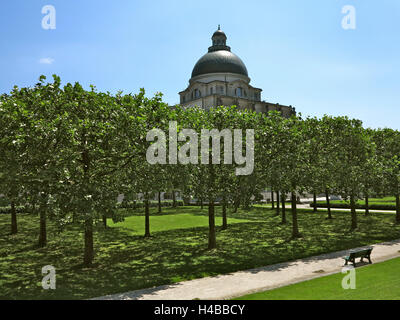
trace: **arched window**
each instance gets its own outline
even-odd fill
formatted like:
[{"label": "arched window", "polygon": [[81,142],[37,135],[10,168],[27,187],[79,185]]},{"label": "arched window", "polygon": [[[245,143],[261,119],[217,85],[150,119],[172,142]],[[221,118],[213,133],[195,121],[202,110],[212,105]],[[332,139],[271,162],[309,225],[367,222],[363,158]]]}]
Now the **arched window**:
[{"label": "arched window", "polygon": [[211,87],[210,89],[210,93],[212,96],[213,92],[213,87]]},{"label": "arched window", "polygon": [[235,93],[236,91],[236,96],[241,97],[243,96],[243,89],[241,87],[237,87],[239,88],[236,88]]},{"label": "arched window", "polygon": [[200,98],[201,97],[201,93],[200,90],[196,89],[194,91],[194,98]]}]

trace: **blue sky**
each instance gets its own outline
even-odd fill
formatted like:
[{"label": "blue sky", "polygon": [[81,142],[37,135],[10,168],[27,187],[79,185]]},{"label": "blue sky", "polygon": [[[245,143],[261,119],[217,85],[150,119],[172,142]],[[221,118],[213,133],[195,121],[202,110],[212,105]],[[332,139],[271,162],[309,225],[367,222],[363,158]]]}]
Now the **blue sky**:
[{"label": "blue sky", "polygon": [[[304,115],[345,115],[363,120],[365,126],[400,128],[400,0],[320,0],[204,1],[177,1],[94,0],[76,1],[54,0],[6,0],[1,2],[0,29],[0,93],[9,92],[13,86],[33,86],[42,73],[49,77],[54,73],[60,76],[63,83],[80,81],[86,88],[93,83],[99,90],[114,92],[121,90],[135,93],[142,87],[151,95],[160,90],[168,104],[179,103],[178,92],[186,88],[193,66],[211,44],[211,36],[219,24],[228,36],[228,44],[247,66],[252,85],[263,89],[262,98],[266,101],[294,106]],[[43,16],[41,12],[43,5],[53,5],[56,10],[56,30],[45,30],[40,26]],[[343,5],[353,5],[356,9],[356,30],[344,30],[341,25]]]}]

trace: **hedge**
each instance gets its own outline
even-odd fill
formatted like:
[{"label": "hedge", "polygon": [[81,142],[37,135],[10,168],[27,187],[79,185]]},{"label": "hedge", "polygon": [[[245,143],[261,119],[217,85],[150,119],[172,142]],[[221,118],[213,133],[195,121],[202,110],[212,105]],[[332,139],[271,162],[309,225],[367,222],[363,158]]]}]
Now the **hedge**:
[{"label": "hedge", "polygon": [[[0,214],[7,214],[11,213],[11,207],[9,206],[7,207],[0,207]],[[26,210],[24,206],[17,206],[15,207],[16,213],[21,213],[26,212]]]},{"label": "hedge", "polygon": [[[144,202],[142,201],[125,201],[123,202],[117,206],[118,208],[131,209],[135,209],[144,208]],[[171,200],[165,200],[161,201],[161,206],[164,207],[172,207],[173,205],[173,201]],[[152,207],[158,207],[158,201],[150,200],[149,202],[149,206]],[[183,206],[184,204],[183,200],[176,200],[176,205],[179,206]]]},{"label": "hedge", "polygon": [[[396,206],[395,205],[383,204],[370,204],[369,207],[370,210],[396,210]],[[329,208],[339,208],[350,209],[350,204],[348,203],[332,203]],[[358,204],[358,203],[355,205],[356,209],[366,209],[366,205],[364,204]],[[326,208],[328,207],[326,203],[317,203],[317,208]],[[310,204],[310,207],[315,207],[315,203],[314,202]]]}]

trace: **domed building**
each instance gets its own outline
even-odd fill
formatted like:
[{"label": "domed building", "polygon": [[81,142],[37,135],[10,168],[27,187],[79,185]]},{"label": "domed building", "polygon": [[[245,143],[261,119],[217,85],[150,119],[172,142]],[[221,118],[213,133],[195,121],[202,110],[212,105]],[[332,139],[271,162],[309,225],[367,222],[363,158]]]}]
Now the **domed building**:
[{"label": "domed building", "polygon": [[199,59],[193,69],[189,85],[185,90],[179,93],[180,97],[180,104],[185,107],[193,107],[197,106],[207,109],[214,106],[229,106],[236,105],[242,108],[260,112],[266,112],[274,110],[280,111],[284,117],[290,117],[296,110],[290,106],[269,103],[261,100],[261,95],[262,89],[257,88],[250,85],[250,80],[246,66],[238,56],[231,52],[231,48],[226,44],[227,38],[226,34],[218,26],[218,30],[212,35],[212,46],[208,48],[208,52]]}]

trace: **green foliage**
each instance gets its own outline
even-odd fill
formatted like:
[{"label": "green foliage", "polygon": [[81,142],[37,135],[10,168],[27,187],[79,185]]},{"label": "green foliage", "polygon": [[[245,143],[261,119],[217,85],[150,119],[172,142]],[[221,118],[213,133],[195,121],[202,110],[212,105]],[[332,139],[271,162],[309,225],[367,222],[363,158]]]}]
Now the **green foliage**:
[{"label": "green foliage", "polygon": [[[60,229],[69,227],[72,221],[80,226],[84,239],[84,264],[90,266],[94,260],[94,222],[102,218],[105,223],[109,217],[115,222],[123,220],[118,208],[117,199],[120,194],[130,195],[125,205],[129,207],[137,193],[143,196],[147,222],[146,235],[150,236],[150,207],[157,205],[149,199],[161,191],[173,192],[179,190],[186,200],[191,197],[210,203],[210,241],[214,238],[210,249],[216,248],[213,203],[218,201],[237,210],[240,206],[249,209],[260,197],[260,192],[269,187],[287,196],[310,192],[316,193],[329,191],[351,199],[352,215],[352,230],[357,229],[356,200],[372,194],[388,194],[396,197],[396,221],[400,224],[400,132],[391,129],[373,130],[363,128],[361,121],[342,117],[302,118],[300,114],[285,120],[277,111],[264,114],[234,107],[216,107],[210,109],[171,107],[162,102],[161,93],[148,99],[143,89],[137,94],[114,94],[98,92],[93,85],[87,91],[79,83],[62,85],[60,78],[53,75],[53,82],[45,83],[46,78],[42,76],[33,88],[14,88],[11,92],[0,96],[0,191],[10,203],[1,203],[0,206],[15,208],[23,206],[40,216],[40,239],[46,240],[46,220],[50,220]],[[198,134],[204,129],[243,129],[253,129],[255,133],[254,158],[255,165],[252,174],[245,176],[236,175],[237,164],[224,164],[222,151],[228,142],[221,138],[221,163],[202,164],[200,151],[197,164],[149,164],[146,159],[146,152],[151,143],[146,140],[147,133],[155,128],[168,132],[170,120],[178,123],[178,135],[185,129],[194,129]],[[297,226],[296,207],[292,206],[293,239],[300,235],[301,223]],[[12,210],[12,232],[16,233],[16,212]],[[177,150],[182,150],[187,141],[178,141]],[[136,208],[143,205],[137,201]],[[167,136],[167,145],[172,142]]]}]

